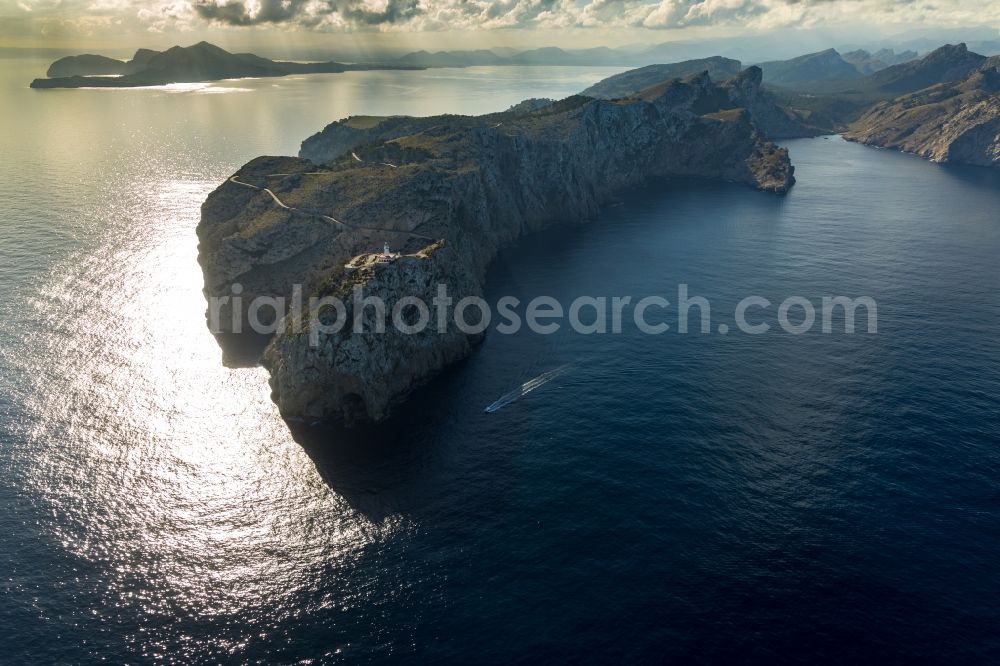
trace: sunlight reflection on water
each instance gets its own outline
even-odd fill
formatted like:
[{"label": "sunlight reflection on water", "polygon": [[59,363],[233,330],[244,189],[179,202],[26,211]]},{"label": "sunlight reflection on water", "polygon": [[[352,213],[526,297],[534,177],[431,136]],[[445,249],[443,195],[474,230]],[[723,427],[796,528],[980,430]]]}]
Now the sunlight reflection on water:
[{"label": "sunlight reflection on water", "polygon": [[[496,483],[512,449],[495,445],[467,419],[424,403],[412,421],[423,433],[357,437],[363,447],[337,449],[321,436],[296,442],[270,400],[266,374],[261,368],[227,369],[205,323],[195,229],[205,196],[242,164],[259,154],[294,154],[300,141],[330,121],[356,113],[385,114],[497,111],[528,97],[566,96],[617,70],[613,68],[488,68],[476,71],[376,72],[187,85],[153,89],[44,91],[27,89],[27,81],[44,73],[47,59],[0,61],[0,197],[5,207],[0,222],[0,499],[7,503],[0,524],[10,536],[0,548],[0,580],[11,602],[0,605],[0,623],[16,634],[12,660],[133,662],[156,658],[171,662],[322,658],[345,648],[393,651],[442,600],[443,581],[466,569],[470,525],[481,526],[482,508],[505,502],[506,483]],[[486,382],[469,409],[478,416],[484,399],[502,388]],[[427,534],[429,524],[447,545],[429,549],[414,536]]]},{"label": "sunlight reflection on water", "polygon": [[83,86],[77,89],[92,91],[119,92],[137,91],[146,94],[152,91],[161,91],[167,93],[189,93],[220,94],[238,92],[251,92],[253,88],[223,85],[226,82],[186,82],[160,85],[120,87],[107,87],[99,86],[91,87]]},{"label": "sunlight reflection on water", "polygon": [[[255,606],[287,608],[318,562],[350,560],[365,545],[402,527],[392,518],[377,524],[356,513],[320,479],[310,458],[290,435],[269,397],[265,371],[259,368],[229,370],[221,365],[219,348],[203,328],[200,276],[190,232],[200,204],[216,183],[207,180],[166,180],[152,183],[140,196],[119,202],[118,220],[144,220],[141,242],[133,245],[111,240],[124,231],[110,227],[105,250],[90,256],[78,254],[53,270],[31,305],[46,337],[36,366],[26,357],[25,374],[36,379],[26,408],[35,424],[27,438],[45,444],[27,476],[32,490],[52,503],[54,538],[84,560],[101,561],[117,576],[106,582],[108,602],[124,602],[146,616],[174,612],[205,614],[253,612]],[[122,595],[135,575],[147,579],[138,598]]]},{"label": "sunlight reflection on water", "polygon": [[[387,427],[290,433],[275,413],[261,369],[227,370],[205,324],[194,229],[205,194],[257,154],[293,154],[302,138],[344,115],[496,111],[528,97],[567,96],[614,72],[562,67],[379,72],[247,81],[254,95],[34,91],[26,85],[48,62],[0,63],[0,414],[0,623],[10,663],[302,663],[416,661],[515,663],[531,658],[586,662],[625,653],[634,661],[805,662],[821,652],[841,661],[982,662],[997,651],[995,596],[983,585],[996,571],[1000,310],[997,304],[998,173],[946,167],[841,141],[803,140],[788,143],[800,181],[784,199],[709,181],[665,183],[627,197],[592,226],[553,229],[502,253],[488,279],[487,296],[666,295],[683,282],[711,300],[716,317],[747,295],[871,294],[880,305],[878,336],[492,335],[468,361],[410,397]],[[539,374],[572,360],[574,372],[488,416],[481,407]]]}]

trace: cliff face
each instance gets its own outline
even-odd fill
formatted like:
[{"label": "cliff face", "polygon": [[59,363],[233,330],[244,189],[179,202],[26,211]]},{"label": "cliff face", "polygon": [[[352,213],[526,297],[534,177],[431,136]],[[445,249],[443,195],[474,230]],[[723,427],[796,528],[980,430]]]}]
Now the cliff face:
[{"label": "cliff face", "polygon": [[[257,158],[216,190],[204,204],[198,230],[207,297],[229,295],[232,282],[241,283],[245,305],[255,296],[288,296],[294,284],[302,284],[306,294],[341,293],[348,284],[384,298],[389,306],[406,295],[429,296],[432,285],[445,284],[455,299],[479,293],[486,268],[500,247],[527,233],[557,222],[592,220],[613,195],[657,178],[675,175],[725,179],[784,193],[794,181],[787,153],[759,136],[749,111],[732,107],[731,91],[700,75],[688,81],[671,81],[642,92],[638,97],[616,102],[573,97],[536,109],[477,117],[443,116],[428,118],[354,118],[334,124],[302,144],[302,158]],[[471,341],[459,331],[405,337],[394,332],[325,336],[320,345],[285,320],[264,355],[276,401],[285,417],[384,418],[391,402],[469,351]],[[368,266],[347,274],[340,274],[346,261],[380,247],[384,240],[407,256],[387,265]]]},{"label": "cliff face", "polygon": [[[442,285],[451,298],[480,294],[480,282],[451,248],[433,245],[413,255],[401,257],[386,265],[368,257],[352,275],[336,274],[315,289],[315,298],[334,297],[344,303],[344,325],[336,328],[338,313],[332,307],[321,310],[314,321],[307,315],[300,319],[286,318],[283,330],[266,350],[262,361],[271,373],[272,395],[286,418],[361,420],[382,420],[388,415],[391,405],[446,366],[466,356],[478,338],[460,331],[453,320],[445,320],[445,327],[437,328],[437,311],[431,311],[429,325],[419,332],[405,334],[390,323],[379,333],[378,326],[385,323],[373,305],[357,307],[352,294],[356,284],[366,297],[378,297],[390,307],[403,296],[420,298],[430,308]],[[406,325],[414,325],[418,316],[413,310],[401,310],[399,317]]]},{"label": "cliff face", "polygon": [[1000,166],[1000,73],[990,60],[984,69],[957,83],[944,83],[876,105],[850,127],[844,138],[867,144],[909,152],[937,162],[951,162],[987,166]]},{"label": "cliff face", "polygon": [[745,69],[736,76],[724,82],[723,86],[726,90],[731,103],[747,108],[753,117],[755,125],[766,137],[774,139],[808,137],[829,133],[829,127],[816,123],[802,112],[779,104],[772,93],[762,88],[763,71],[758,67],[752,66]]}]

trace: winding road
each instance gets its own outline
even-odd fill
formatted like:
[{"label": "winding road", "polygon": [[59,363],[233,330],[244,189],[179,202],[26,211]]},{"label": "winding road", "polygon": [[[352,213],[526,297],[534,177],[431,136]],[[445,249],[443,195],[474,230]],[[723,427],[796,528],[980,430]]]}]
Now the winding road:
[{"label": "winding road", "polygon": [[[235,174],[228,181],[238,185],[260,191],[266,192],[279,207],[292,212],[312,216],[316,216],[334,223],[346,230],[364,230],[382,233],[398,233],[433,242],[434,238],[410,231],[398,230],[347,224],[333,217],[314,210],[293,207],[286,204],[269,188],[256,186],[239,180]],[[321,174],[330,172],[302,172],[294,174],[266,174],[264,178],[275,177],[282,177],[296,175]]]},{"label": "winding road", "polygon": [[[361,158],[357,153],[352,151],[351,154],[353,158],[357,161],[363,163],[367,162]],[[391,163],[384,162],[380,162],[377,164],[390,167],[394,169],[398,168],[398,166]]]}]

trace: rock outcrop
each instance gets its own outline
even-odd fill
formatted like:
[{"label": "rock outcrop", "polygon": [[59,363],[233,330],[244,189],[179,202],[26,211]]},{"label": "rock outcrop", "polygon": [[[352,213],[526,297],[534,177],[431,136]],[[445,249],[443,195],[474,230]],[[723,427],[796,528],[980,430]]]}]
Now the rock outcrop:
[{"label": "rock outcrop", "polygon": [[[290,297],[298,284],[306,296],[345,295],[357,287],[364,296],[380,295],[389,308],[405,296],[433,297],[437,285],[445,285],[453,299],[479,295],[487,267],[499,249],[521,235],[558,223],[595,219],[602,205],[623,191],[667,176],[691,176],[743,182],[764,191],[785,192],[794,181],[787,153],[760,136],[750,111],[740,106],[755,84],[741,94],[702,75],[685,81],[667,81],[626,100],[607,101],[575,96],[543,106],[476,117],[357,117],[335,123],[304,142],[300,158],[256,158],[210,195],[202,210],[199,253],[208,297],[231,296],[233,282],[241,285],[242,304],[224,312],[222,327],[248,319],[246,309],[255,296]],[[450,327],[410,336],[366,328],[321,334],[290,315],[284,318],[263,357],[276,402],[285,418],[384,419],[393,401],[467,353],[475,339]],[[364,256],[387,241],[404,256],[385,264]],[[347,308],[347,320],[375,315]],[[348,261],[358,270],[343,269]]]},{"label": "rock outcrop", "polygon": [[[437,309],[431,309],[440,289],[461,297],[480,293],[480,281],[452,248],[440,244],[433,244],[410,256],[404,256],[385,264],[373,256],[359,258],[360,267],[348,275],[335,270],[312,294],[317,299],[332,297],[345,306],[341,314],[332,307],[321,308],[314,319],[308,313],[296,320],[286,319],[284,329],[264,352],[263,364],[270,370],[272,391],[283,415],[293,418],[326,418],[333,416],[350,423],[359,420],[380,420],[386,418],[393,403],[438,373],[442,367],[466,357],[479,337],[461,331],[453,319],[441,317],[444,325],[438,329]],[[355,286],[362,290],[365,298],[376,297],[391,307],[403,297],[417,298],[428,306],[428,324],[416,331],[419,312],[400,309],[399,321],[415,330],[408,332],[384,321],[392,318],[391,310],[381,317],[374,305],[358,307],[352,293]],[[342,317],[342,326],[337,326],[337,317]]]},{"label": "rock outcrop", "polygon": [[758,129],[767,137],[773,139],[808,137],[829,133],[829,127],[823,123],[818,123],[805,112],[779,104],[772,93],[762,88],[762,71],[759,67],[751,66],[724,82],[723,86],[732,104],[743,106],[749,110]]},{"label": "rock outcrop", "polygon": [[913,153],[936,162],[961,163],[984,166],[1000,166],[1000,75],[995,60],[984,61],[984,68],[956,83],[943,83],[876,105],[855,122],[844,135],[847,139],[871,145]]}]

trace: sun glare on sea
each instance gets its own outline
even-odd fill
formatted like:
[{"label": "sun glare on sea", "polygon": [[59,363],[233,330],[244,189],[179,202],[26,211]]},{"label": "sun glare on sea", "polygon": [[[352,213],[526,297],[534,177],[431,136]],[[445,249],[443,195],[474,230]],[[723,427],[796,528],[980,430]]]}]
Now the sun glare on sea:
[{"label": "sun glare on sea", "polygon": [[54,538],[76,556],[118,573],[105,590],[110,604],[132,606],[142,614],[179,606],[194,614],[253,613],[258,599],[291,599],[318,568],[353,557],[383,531],[399,528],[389,519],[377,525],[355,512],[321,480],[312,461],[293,439],[269,398],[266,373],[260,368],[227,369],[222,365],[220,348],[206,330],[194,230],[199,205],[217,183],[199,179],[161,179],[137,188],[132,182],[120,184],[135,194],[108,205],[104,244],[93,253],[82,253],[54,271],[31,305],[42,324],[44,346],[59,364],[25,368],[37,382],[29,408],[38,416],[32,438],[53,442],[34,463],[30,481],[52,506]]}]

